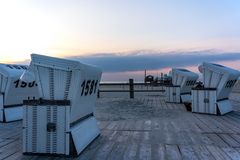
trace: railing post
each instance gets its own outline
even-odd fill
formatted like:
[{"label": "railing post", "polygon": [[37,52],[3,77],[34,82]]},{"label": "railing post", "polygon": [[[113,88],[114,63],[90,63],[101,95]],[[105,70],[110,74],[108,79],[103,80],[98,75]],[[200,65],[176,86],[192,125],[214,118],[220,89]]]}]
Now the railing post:
[{"label": "railing post", "polygon": [[97,94],[97,98],[100,98],[100,91],[98,89]]},{"label": "railing post", "polygon": [[134,80],[133,79],[129,79],[129,90],[130,98],[134,98]]}]

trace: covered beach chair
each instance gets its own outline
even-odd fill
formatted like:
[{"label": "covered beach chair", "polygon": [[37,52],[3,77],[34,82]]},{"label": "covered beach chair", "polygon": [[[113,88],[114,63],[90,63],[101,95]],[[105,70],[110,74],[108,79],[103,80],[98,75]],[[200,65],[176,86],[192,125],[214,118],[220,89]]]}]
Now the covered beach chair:
[{"label": "covered beach chair", "polygon": [[21,75],[22,75],[27,68],[28,66],[23,65],[11,64],[0,64],[0,121],[3,122],[8,122],[12,121],[21,120],[22,118],[22,110],[23,100],[26,99],[34,99],[39,97],[38,89],[37,87],[37,83],[34,81],[25,82],[20,80]]},{"label": "covered beach chair", "polygon": [[22,77],[25,81],[34,79],[38,82],[38,86],[40,91],[40,99],[36,100],[28,100],[24,101],[23,135],[23,153],[52,154],[76,155],[81,153],[100,133],[100,131],[93,113],[102,72],[99,68],[76,61],[57,58],[34,54],[31,55],[32,60],[29,68]]},{"label": "covered beach chair", "polygon": [[199,70],[203,75],[203,81],[204,87],[200,88],[194,88],[192,91],[192,112],[205,113],[214,114],[218,114],[222,115],[231,111],[232,111],[232,107],[230,103],[228,98],[231,91],[239,76],[240,76],[240,72],[236,70],[217,64],[209,63],[204,62],[203,64],[199,66]]},{"label": "covered beach chair", "polygon": [[195,73],[185,69],[175,68],[173,68],[171,74],[172,72],[172,84],[167,86],[166,87],[166,99],[165,97],[166,102],[183,103],[190,103],[191,101],[191,90],[193,87],[198,78],[198,75]]}]

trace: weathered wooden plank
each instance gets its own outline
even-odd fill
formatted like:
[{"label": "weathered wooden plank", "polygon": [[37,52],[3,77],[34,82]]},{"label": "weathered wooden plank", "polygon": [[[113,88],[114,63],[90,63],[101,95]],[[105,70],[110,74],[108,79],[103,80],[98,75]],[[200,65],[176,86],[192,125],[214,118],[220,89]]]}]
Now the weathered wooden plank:
[{"label": "weathered wooden plank", "polygon": [[192,142],[193,145],[200,145],[204,143],[202,141],[201,143],[201,139],[199,134],[192,132],[187,132],[186,134],[187,138],[188,136],[189,138]]},{"label": "weathered wooden plank", "polygon": [[93,159],[100,160],[107,159],[108,156],[112,150],[113,147],[115,143],[111,141],[104,143],[95,153],[93,157]]},{"label": "weathered wooden plank", "polygon": [[205,132],[209,133],[213,132],[211,128],[210,128],[204,123],[199,119],[197,117],[198,114],[196,113],[191,114],[193,115],[189,115],[191,116],[191,120],[190,121],[195,123],[195,125],[202,131],[200,132]]},{"label": "weathered wooden plank", "polygon": [[59,157],[49,156],[42,155],[40,156],[33,156],[32,155],[31,160],[44,160],[42,159],[47,160],[60,160],[58,159],[67,160],[72,160],[75,158],[73,157],[69,158],[71,157],[57,156]]},{"label": "weathered wooden plank", "polygon": [[232,133],[240,133],[240,128],[236,125],[232,123],[232,120],[228,120],[230,119],[224,116],[214,116],[213,118],[220,123],[224,124],[222,125],[226,127],[226,131],[228,129],[230,129],[234,132]]},{"label": "weathered wooden plank", "polygon": [[180,122],[171,120],[170,123],[173,128],[175,132],[179,132],[183,130],[183,128],[181,124],[181,120]]},{"label": "weathered wooden plank", "polygon": [[138,145],[135,143],[130,143],[126,149],[123,155],[123,159],[126,160],[131,160],[136,159],[138,149]]},{"label": "weathered wooden plank", "polygon": [[240,135],[238,134],[231,134],[230,136],[235,139],[239,144],[240,142]]},{"label": "weathered wooden plank", "polygon": [[138,130],[142,130],[142,127],[144,122],[141,120],[136,120],[135,123],[136,121],[135,125],[135,129]]},{"label": "weathered wooden plank", "polygon": [[116,139],[117,142],[126,143],[128,143],[130,135],[131,132],[129,131],[119,131],[120,133],[118,137]]},{"label": "weathered wooden plank", "polygon": [[240,119],[238,118],[234,118],[234,117],[227,114],[227,115],[221,117],[222,120],[223,118],[223,122],[224,120],[226,124],[227,123],[237,130],[237,133],[240,133],[240,126],[239,122],[240,124]]},{"label": "weathered wooden plank", "polygon": [[17,139],[5,139],[1,142],[0,143],[0,149],[5,146],[12,143],[13,142],[19,140]]},{"label": "weathered wooden plank", "polygon": [[228,125],[224,125],[224,123],[219,120],[221,118],[218,118],[218,120],[216,120],[217,116],[207,116],[206,119],[207,121],[212,122],[212,124],[216,126],[216,128],[222,129],[221,130],[221,132],[228,133],[235,133],[234,129],[233,131],[231,127],[228,127]]},{"label": "weathered wooden plank", "polygon": [[119,131],[114,131],[112,132],[107,136],[109,140],[114,140],[115,139],[118,132]]},{"label": "weathered wooden plank", "polygon": [[110,124],[106,126],[106,129],[110,130],[114,130],[115,127],[117,127],[117,122],[113,121],[109,123]]},{"label": "weathered wooden plank", "polygon": [[5,159],[3,160],[32,160],[34,156],[28,155],[23,155],[21,151],[17,152],[13,154]]},{"label": "weathered wooden plank", "polygon": [[14,141],[14,142],[7,144],[9,145],[5,145],[5,146],[0,148],[0,159],[2,159],[6,158],[15,153],[21,150],[21,146],[19,140],[18,141]]},{"label": "weathered wooden plank", "polygon": [[162,127],[160,122],[156,120],[153,120],[152,123],[152,130],[161,130]]},{"label": "weathered wooden plank", "polygon": [[3,138],[7,139],[19,137],[21,135],[22,131],[23,130],[9,130],[9,132],[7,132],[1,136],[3,136]]},{"label": "weathered wooden plank", "polygon": [[[203,123],[199,121],[199,119],[198,121],[194,115],[196,115],[191,113],[186,116],[183,116],[183,117],[185,120],[185,127],[187,131],[200,132],[204,132],[204,130],[202,130],[206,128],[209,129],[208,127],[202,124]],[[201,126],[202,128],[198,127]]]},{"label": "weathered wooden plank", "polygon": [[178,134],[179,144],[185,145],[189,145],[193,144],[192,140],[191,139],[188,135],[187,132],[179,132],[178,131],[177,136]]},{"label": "weathered wooden plank", "polygon": [[214,146],[207,146],[207,147],[209,151],[214,157],[216,160],[231,160],[231,158],[226,154],[218,147]]},{"label": "weathered wooden plank", "polygon": [[109,121],[99,121],[99,125],[100,129],[105,129],[107,125],[108,126],[109,125]]},{"label": "weathered wooden plank", "polygon": [[217,123],[214,122],[209,119],[208,118],[209,115],[197,114],[196,117],[197,118],[201,121],[212,130],[209,132],[216,132],[214,133],[218,132],[216,133],[220,132],[219,133],[223,132],[221,128],[219,128]]},{"label": "weathered wooden plank", "polygon": [[[88,146],[77,158],[74,159],[79,160],[83,160],[90,159],[95,155],[96,151],[102,147],[102,145],[109,139],[107,139],[108,137],[103,134],[106,134],[105,132],[103,133],[101,134],[103,135],[101,135]],[[111,132],[107,132],[109,135],[110,133]]]},{"label": "weathered wooden plank", "polygon": [[195,153],[193,148],[189,145],[179,145],[179,149],[180,149],[183,160],[197,160],[198,158]]},{"label": "weathered wooden plank", "polygon": [[206,134],[208,138],[212,140],[214,144],[214,145],[219,146],[227,147],[229,145],[221,139],[217,134]]},{"label": "weathered wooden plank", "polygon": [[230,157],[231,157],[232,160],[239,160],[240,158],[240,153],[233,148],[229,147],[222,147],[224,148],[220,148]]},{"label": "weathered wooden plank", "polygon": [[199,137],[202,143],[206,145],[213,145],[214,143],[207,135],[202,133]]},{"label": "weathered wooden plank", "polygon": [[140,143],[138,158],[136,159],[143,160],[150,160],[151,158],[151,144],[146,144],[142,143],[141,145]]},{"label": "weathered wooden plank", "polygon": [[176,144],[175,137],[173,137],[177,134],[173,134],[175,133],[168,131],[170,130],[165,130],[167,131],[162,132],[163,138],[164,136],[164,141],[161,143],[170,144]]},{"label": "weathered wooden plank", "polygon": [[152,123],[151,120],[146,120],[144,123],[143,128],[146,132],[147,131],[151,130],[152,127],[151,126]]},{"label": "weathered wooden plank", "polygon": [[164,145],[162,144],[155,144],[157,145],[152,145],[152,159],[155,160],[165,160],[166,158],[166,150]]},{"label": "weathered wooden plank", "polygon": [[227,134],[218,134],[229,146],[234,147],[240,147],[240,144],[233,138]]},{"label": "weathered wooden plank", "polygon": [[150,143],[150,132],[145,132],[147,131],[143,132],[142,131],[143,135],[142,142],[145,143]]},{"label": "weathered wooden plank", "polygon": [[198,157],[200,160],[215,160],[215,159],[211,153],[210,153],[206,147],[206,146],[195,145],[194,144],[193,149],[195,153]]},{"label": "weathered wooden plank", "polygon": [[134,131],[131,133],[132,140],[131,138],[132,142],[137,143],[139,143],[141,140],[141,134],[140,133],[142,132]]},{"label": "weathered wooden plank", "polygon": [[166,156],[168,160],[178,160],[182,159],[180,152],[177,145],[165,145],[166,149]]},{"label": "weathered wooden plank", "polygon": [[228,120],[229,122],[230,120],[230,123],[234,124],[238,127],[239,127],[240,119],[240,118],[237,114],[236,116],[236,112],[232,112],[230,113],[225,115],[226,118],[227,116]]},{"label": "weathered wooden plank", "polygon": [[113,160],[122,160],[123,158],[123,157],[126,147],[127,146],[121,143],[115,143],[115,144],[112,149],[110,153],[107,157],[108,159]]},{"label": "weathered wooden plank", "polygon": [[131,120],[130,120],[126,123],[125,123],[122,130],[134,130],[134,126],[135,122]]}]

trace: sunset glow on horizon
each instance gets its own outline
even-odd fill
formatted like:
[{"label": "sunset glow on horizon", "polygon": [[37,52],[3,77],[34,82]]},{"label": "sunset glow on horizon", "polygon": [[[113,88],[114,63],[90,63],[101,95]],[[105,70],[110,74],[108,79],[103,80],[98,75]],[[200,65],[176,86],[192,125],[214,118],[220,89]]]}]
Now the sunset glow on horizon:
[{"label": "sunset glow on horizon", "polygon": [[159,51],[190,50],[197,50],[214,49],[224,51],[240,51],[240,34],[239,27],[240,21],[236,21],[240,18],[240,6],[238,1],[203,1],[196,3],[196,1],[186,0],[179,2],[175,0],[165,1],[140,1],[134,0],[130,2],[125,0],[117,2],[108,0],[98,1],[94,0],[86,1],[80,1],[74,0],[70,1],[58,0],[49,1],[45,0],[40,1],[34,0],[9,0],[0,2],[0,16],[1,20],[0,33],[0,62],[11,62],[22,61],[30,58],[30,53],[37,53],[63,57],[81,55],[86,55],[100,53],[125,52],[139,50],[155,50]]}]

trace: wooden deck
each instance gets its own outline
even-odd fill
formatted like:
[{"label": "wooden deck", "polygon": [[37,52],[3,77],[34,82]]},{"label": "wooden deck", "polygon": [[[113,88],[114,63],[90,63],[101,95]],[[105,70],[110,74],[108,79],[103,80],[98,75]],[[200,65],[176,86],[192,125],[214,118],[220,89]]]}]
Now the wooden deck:
[{"label": "wooden deck", "polygon": [[[148,95],[138,98],[132,100],[124,98],[100,98],[97,102],[96,114],[101,130],[101,135],[93,143],[88,146],[80,156],[73,158],[81,160],[96,159],[102,160],[107,159],[117,160],[120,159],[130,160],[128,159],[157,159],[155,160],[168,159],[176,160],[179,159],[219,159],[226,160],[231,159],[236,160],[240,160],[240,94],[235,93],[231,95],[231,101],[235,111],[225,115],[221,116],[198,114],[187,112],[182,104],[165,103],[162,96]],[[21,148],[21,121],[5,124],[0,122],[0,159],[72,159],[62,157],[26,156],[22,155]]]}]

